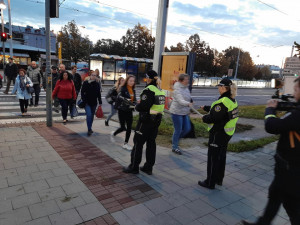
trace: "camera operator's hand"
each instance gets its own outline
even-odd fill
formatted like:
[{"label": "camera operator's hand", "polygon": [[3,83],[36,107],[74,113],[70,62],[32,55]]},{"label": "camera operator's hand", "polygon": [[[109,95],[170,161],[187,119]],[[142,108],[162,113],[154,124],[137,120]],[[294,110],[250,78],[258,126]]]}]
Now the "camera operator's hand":
[{"label": "camera operator's hand", "polygon": [[269,107],[276,108],[278,104],[278,101],[274,99],[269,99],[271,100],[268,100],[266,107],[268,108]]}]

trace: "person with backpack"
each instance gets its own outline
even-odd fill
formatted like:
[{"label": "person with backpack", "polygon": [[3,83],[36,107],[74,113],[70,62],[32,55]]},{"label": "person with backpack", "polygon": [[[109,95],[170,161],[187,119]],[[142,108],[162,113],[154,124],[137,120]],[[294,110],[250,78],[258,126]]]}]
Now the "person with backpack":
[{"label": "person with backpack", "polygon": [[120,87],[120,91],[117,98],[116,107],[118,110],[118,115],[120,124],[120,128],[119,128],[114,132],[112,134],[113,137],[120,133],[124,131],[126,131],[126,135],[125,140],[123,147],[123,148],[128,150],[132,150],[132,148],[128,143],[131,133],[132,124],[133,120],[133,111],[132,104],[133,106],[136,102],[135,81],[135,77],[131,75],[129,75],[125,80],[123,85],[121,86]]},{"label": "person with backpack", "polygon": [[117,111],[115,108],[115,104],[117,97],[119,88],[124,84],[125,80],[123,77],[120,77],[115,84],[108,92],[105,98],[106,98],[107,102],[111,105],[111,111],[107,118],[106,118],[105,122],[105,126],[109,126],[109,121],[112,117]]}]

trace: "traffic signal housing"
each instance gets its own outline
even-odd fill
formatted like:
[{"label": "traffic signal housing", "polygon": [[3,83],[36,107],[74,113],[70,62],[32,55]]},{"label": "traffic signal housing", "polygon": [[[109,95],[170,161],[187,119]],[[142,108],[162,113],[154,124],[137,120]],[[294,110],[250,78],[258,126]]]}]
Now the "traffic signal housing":
[{"label": "traffic signal housing", "polygon": [[1,40],[2,42],[6,42],[8,36],[7,33],[3,32],[1,32]]}]

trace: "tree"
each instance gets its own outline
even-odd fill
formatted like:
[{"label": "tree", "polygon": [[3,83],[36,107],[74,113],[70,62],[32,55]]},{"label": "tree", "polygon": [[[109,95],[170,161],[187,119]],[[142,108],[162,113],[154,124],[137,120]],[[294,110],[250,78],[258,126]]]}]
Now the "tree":
[{"label": "tree", "polygon": [[228,74],[229,64],[230,66],[230,61],[225,55],[223,52],[220,52],[220,53],[215,50],[215,55],[214,59],[213,72],[212,74],[215,76],[220,76],[220,77],[224,75]]},{"label": "tree", "polygon": [[270,80],[271,78],[271,71],[269,66],[265,66],[260,69],[260,70],[262,74],[262,78],[266,80]]},{"label": "tree", "polygon": [[110,39],[102,39],[97,41],[93,48],[93,53],[102,53],[110,55],[118,55],[123,56],[126,54],[122,44],[120,41],[118,41]]},{"label": "tree", "polygon": [[154,48],[155,38],[150,34],[150,30],[145,26],[140,26],[142,25],[138,23],[133,29],[128,29],[125,36],[124,35],[121,39],[122,46],[124,47],[126,55],[131,56],[129,57],[148,58],[153,58],[154,52]]},{"label": "tree", "polygon": [[208,73],[208,74],[212,72],[214,63],[214,53],[213,51],[205,41],[201,41],[199,35],[195,34],[190,36],[188,40],[186,42],[186,50],[191,52],[195,52],[196,56],[194,70],[203,74],[204,72]]},{"label": "tree", "polygon": [[178,42],[176,47],[172,46],[174,45],[170,46],[170,51],[173,52],[184,52],[186,49],[184,45],[180,42]]},{"label": "tree", "polygon": [[[237,77],[241,79],[252,80],[256,72],[254,64],[250,55],[249,52],[245,52],[241,49],[240,48],[240,53],[238,70]],[[230,61],[229,69],[233,69],[235,72],[236,68],[237,64],[236,65],[239,49],[239,48],[234,47],[230,46],[230,47],[224,50],[225,57]]]},{"label": "tree", "polygon": [[300,56],[300,44],[298,44],[295,40],[294,44],[296,48],[296,51],[298,51],[298,54],[296,54],[299,58]]},{"label": "tree", "polygon": [[60,34],[57,37],[57,42],[62,42],[62,58],[70,60],[76,63],[81,60],[89,60],[90,50],[92,48],[92,44],[88,37],[89,36],[82,37],[82,36],[74,20],[71,21],[68,24],[61,28]]},{"label": "tree", "polygon": [[261,68],[257,68],[257,70],[254,76],[255,79],[258,80],[262,79],[263,75],[261,71]]}]

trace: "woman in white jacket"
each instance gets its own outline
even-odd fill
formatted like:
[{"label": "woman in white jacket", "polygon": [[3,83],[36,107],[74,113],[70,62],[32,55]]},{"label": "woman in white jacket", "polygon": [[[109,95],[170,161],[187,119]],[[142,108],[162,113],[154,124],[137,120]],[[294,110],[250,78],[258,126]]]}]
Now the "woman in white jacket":
[{"label": "woman in white jacket", "polygon": [[182,154],[182,150],[180,149],[178,145],[179,143],[179,139],[183,137],[187,134],[188,134],[191,129],[191,125],[189,117],[190,107],[193,105],[192,100],[189,89],[188,90],[189,79],[189,75],[185,74],[180,74],[177,82],[174,84],[173,101],[171,105],[170,110],[172,117],[174,128],[174,132],[172,138],[172,152],[173,152],[180,155]]}]

